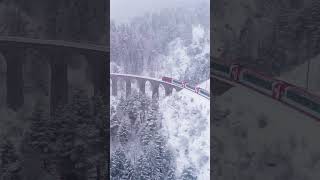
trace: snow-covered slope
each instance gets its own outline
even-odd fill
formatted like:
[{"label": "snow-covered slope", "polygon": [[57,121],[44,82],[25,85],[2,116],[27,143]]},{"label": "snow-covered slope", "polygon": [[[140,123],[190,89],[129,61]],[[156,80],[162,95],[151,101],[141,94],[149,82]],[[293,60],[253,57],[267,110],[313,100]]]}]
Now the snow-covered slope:
[{"label": "snow-covered slope", "polygon": [[162,54],[157,56],[155,60],[157,63],[157,67],[154,69],[145,68],[143,74],[145,76],[160,78],[163,76],[169,76],[178,79],[183,79],[189,81],[201,82],[209,77],[209,63],[210,43],[210,39],[209,30],[199,25],[194,25],[192,28],[192,40],[190,44],[186,44],[186,40],[179,37],[169,43],[167,47],[168,51],[166,54]]},{"label": "snow-covered slope", "polygon": [[[252,175],[253,171],[257,179],[275,179],[284,173],[294,173],[292,179],[303,179],[302,176],[306,174],[315,175],[320,174],[317,168],[320,164],[315,158],[315,154],[320,151],[320,145],[316,137],[320,136],[320,123],[286,106],[279,102],[243,87],[239,86],[231,89],[221,96],[215,98],[215,107],[230,111],[230,115],[223,119],[223,124],[215,128],[214,135],[223,145],[224,153],[216,155],[222,160],[223,167],[232,168],[224,172],[224,178],[241,173],[248,173]],[[239,166],[239,159],[244,161],[255,162],[262,164],[261,168],[257,171],[254,163],[244,164],[244,168]],[[274,168],[266,165],[270,160],[277,165]],[[246,159],[246,154],[252,154],[252,159]],[[280,157],[287,157],[290,159],[283,158]],[[315,164],[310,166],[313,162]]]},{"label": "snow-covered slope", "polygon": [[[206,180],[210,179],[210,101],[188,90],[183,90],[161,100],[160,101],[160,107],[164,117],[163,122],[164,134],[168,136],[168,141],[170,145],[176,153],[178,176],[182,172],[184,168],[193,167],[198,171],[198,180]],[[209,89],[210,85],[210,79],[200,85],[200,87]]]},{"label": "snow-covered slope", "polygon": [[[312,129],[320,135],[320,124],[313,119],[310,118],[289,107],[285,106],[282,103],[260,94],[256,92],[243,87],[234,87],[221,96],[216,98],[216,104],[220,106],[231,111],[229,118],[234,123],[238,123],[245,124],[252,132],[257,134],[258,136],[252,137],[259,139],[259,134],[261,137],[266,138],[262,141],[255,141],[253,146],[259,146],[263,143],[272,142],[276,138],[284,138],[283,134],[284,135],[291,133],[295,134],[298,133],[306,133],[303,135],[310,135],[309,138],[312,138]],[[267,127],[263,129],[259,129],[257,125],[257,120],[264,115],[268,123]],[[303,132],[302,130],[307,127],[310,128],[308,132]]]},{"label": "snow-covered slope", "polygon": [[[302,87],[306,87],[306,81],[308,66],[308,61],[303,64],[298,66],[292,70],[283,74],[278,78],[284,80],[295,85]],[[320,66],[320,55],[318,55],[310,60],[309,73],[309,91],[319,94],[320,94],[320,70],[319,72]]]}]

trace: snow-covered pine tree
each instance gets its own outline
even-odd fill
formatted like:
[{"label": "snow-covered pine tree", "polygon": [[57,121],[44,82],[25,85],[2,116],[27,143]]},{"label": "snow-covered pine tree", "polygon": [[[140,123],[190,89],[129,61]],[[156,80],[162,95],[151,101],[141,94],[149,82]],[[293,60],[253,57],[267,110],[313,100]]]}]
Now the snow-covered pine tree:
[{"label": "snow-covered pine tree", "polygon": [[175,170],[172,166],[171,169],[170,167],[165,178],[165,180],[176,180]]},{"label": "snow-covered pine tree", "polygon": [[119,102],[119,104],[117,106],[116,111],[121,111],[125,112],[126,110],[127,105],[127,101],[125,101],[125,100],[121,95]]},{"label": "snow-covered pine tree", "polygon": [[[170,152],[171,152],[166,145],[165,139],[159,131],[160,127],[158,121],[160,121],[159,116],[159,108],[156,101],[152,102],[150,98],[140,94],[133,94],[129,98],[120,100],[117,106],[115,115],[117,118],[120,126],[118,133],[119,137],[133,138],[135,137],[139,138],[138,144],[129,144],[131,145],[136,149],[134,154],[128,153],[126,151],[128,147],[126,143],[121,143],[122,139],[117,142],[115,140],[114,144],[122,144],[117,148],[121,148],[126,157],[128,155],[131,159],[135,159],[132,161],[132,167],[134,167],[132,171],[132,180],[150,179],[165,180],[165,179],[172,180],[176,179],[175,176],[175,165],[174,158]],[[110,179],[119,179],[120,177],[116,175],[115,171],[124,167],[118,167],[119,163],[116,157],[111,163],[113,174],[114,176]],[[141,122],[132,124],[129,120],[129,113],[133,116],[137,115],[137,119],[143,119]],[[110,154],[112,154],[112,158],[115,157],[115,151]],[[136,157],[130,157],[135,155]]]},{"label": "snow-covered pine tree", "polygon": [[121,176],[121,180],[134,180],[133,177],[133,173],[134,173],[133,171],[134,169],[131,163],[128,159],[125,159],[123,163],[124,170],[123,171],[123,175]]},{"label": "snow-covered pine tree", "polygon": [[187,167],[189,168],[185,168],[182,173],[180,179],[181,180],[197,180],[197,175],[195,173],[195,169],[191,167]]},{"label": "snow-covered pine tree", "polygon": [[73,112],[76,117],[77,115],[77,123],[84,124],[86,124],[88,121],[93,119],[92,116],[90,103],[89,99],[84,90],[80,89],[73,89],[75,90],[71,93],[73,94],[70,105],[71,105],[71,109]]},{"label": "snow-covered pine tree", "polygon": [[152,168],[149,161],[144,155],[140,156],[135,167],[134,179],[139,180],[148,180],[153,179]]},{"label": "snow-covered pine tree", "polygon": [[0,179],[11,180],[19,180],[22,178],[19,176],[19,172],[21,169],[19,157],[14,146],[11,141],[7,139],[3,139],[2,141],[3,141],[0,145]]},{"label": "snow-covered pine tree", "polygon": [[146,123],[142,125],[141,130],[139,132],[139,136],[141,144],[141,145],[145,146],[148,145],[151,140],[152,142],[153,133],[149,126],[147,125],[149,124],[147,121]]},{"label": "snow-covered pine tree", "polygon": [[99,145],[97,141],[99,140],[99,132],[97,123],[93,116],[91,105],[89,99],[83,90],[79,89],[76,89],[73,94],[72,101],[70,104],[72,112],[71,112],[73,119],[75,123],[74,130],[75,132],[73,148],[74,150],[72,155],[78,158],[74,158],[79,167],[77,171],[82,173],[86,168],[84,168],[85,164],[87,166],[90,164],[91,167],[95,168],[96,162],[98,158],[95,156],[99,155],[97,149],[92,147],[98,147]]},{"label": "snow-covered pine tree", "polygon": [[51,146],[55,148],[54,155],[55,164],[57,165],[57,171],[61,177],[67,178],[77,176],[76,168],[75,163],[79,156],[77,153],[75,146],[75,142],[77,135],[76,129],[77,125],[77,118],[73,112],[72,106],[70,104],[66,104],[66,105],[58,107],[55,113],[54,118],[51,122],[51,126],[56,128],[55,135],[55,142]]},{"label": "snow-covered pine tree", "polygon": [[95,122],[95,127],[98,131],[98,133],[93,138],[91,142],[91,146],[92,142],[98,146],[92,146],[93,147],[99,147],[96,149],[90,151],[94,154],[90,154],[90,156],[94,155],[97,159],[96,164],[100,170],[98,172],[102,174],[98,175],[100,174],[96,175],[98,176],[102,179],[106,179],[107,177],[105,169],[109,169],[106,164],[110,162],[105,163],[106,158],[107,160],[107,155],[109,155],[109,153],[107,145],[107,134],[109,134],[110,133],[106,130],[108,129],[107,124],[108,110],[106,103],[101,95],[97,95],[93,97],[93,110],[94,108],[93,118]]},{"label": "snow-covered pine tree", "polygon": [[122,122],[119,128],[117,135],[119,139],[119,142],[123,145],[124,145],[128,142],[130,135],[128,124],[126,121],[122,121]]},{"label": "snow-covered pine tree", "polygon": [[30,131],[28,139],[29,143],[33,149],[37,151],[38,153],[45,154],[50,153],[48,152],[53,150],[50,147],[53,139],[55,135],[54,133],[55,129],[50,124],[50,118],[49,113],[47,110],[46,106],[40,105],[42,104],[37,104],[35,107],[30,119],[31,120],[31,124]]},{"label": "snow-covered pine tree", "polygon": [[116,151],[112,153],[111,158],[110,177],[111,175],[112,179],[120,179],[124,174],[125,168],[124,170],[125,164],[126,163],[124,163],[126,159],[125,154],[122,149],[117,149]]},{"label": "snow-covered pine tree", "polygon": [[159,134],[154,137],[152,143],[151,143],[147,146],[144,149],[146,156],[148,159],[152,168],[152,170],[153,178],[158,180],[161,179],[165,178],[168,171],[166,161],[164,158],[164,145],[161,139],[162,139],[160,135]]},{"label": "snow-covered pine tree", "polygon": [[118,129],[119,131],[120,123],[118,116],[116,114],[112,114],[114,115],[111,115],[110,122],[110,136],[113,141],[114,139],[117,135]]}]

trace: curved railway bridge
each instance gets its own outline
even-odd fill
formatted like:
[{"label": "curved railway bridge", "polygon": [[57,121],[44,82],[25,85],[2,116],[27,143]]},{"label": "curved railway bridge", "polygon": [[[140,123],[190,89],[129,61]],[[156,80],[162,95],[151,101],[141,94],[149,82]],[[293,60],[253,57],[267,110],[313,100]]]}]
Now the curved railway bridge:
[{"label": "curved railway bridge", "polygon": [[88,63],[91,74],[90,74],[95,94],[99,94],[105,97],[110,96],[107,94],[108,80],[107,82],[104,75],[108,73],[109,65],[109,51],[107,46],[74,42],[70,42],[59,40],[52,40],[36,39],[20,37],[0,37],[0,52],[4,58],[6,66],[6,93],[7,91],[6,98],[7,107],[16,111],[24,104],[24,90],[23,69],[23,65],[26,60],[25,53],[31,49],[49,58],[45,58],[46,62],[50,67],[49,73],[50,81],[50,103],[51,113],[60,104],[66,103],[68,99],[68,64],[71,58],[70,57],[74,55],[83,55]]},{"label": "curved railway bridge", "polygon": [[117,96],[118,87],[118,83],[121,79],[125,81],[126,91],[126,96],[130,95],[131,93],[131,85],[134,79],[135,80],[136,80],[138,84],[139,91],[144,94],[145,94],[145,86],[146,82],[150,82],[152,90],[152,97],[155,98],[159,96],[159,89],[161,84],[165,90],[165,95],[167,96],[171,94],[174,88],[177,91],[184,89],[174,84],[163,81],[161,79],[151,78],[150,77],[127,74],[111,73],[110,76],[111,81],[110,83],[112,88],[112,92],[110,93],[114,96]]},{"label": "curved railway bridge", "polygon": [[196,87],[191,85],[186,82],[177,80],[172,78],[166,77],[165,76],[160,79],[152,78],[150,77],[127,74],[111,73],[110,76],[111,81],[112,93],[110,93],[114,96],[117,96],[118,84],[119,79],[121,81],[125,81],[126,96],[130,95],[131,93],[131,85],[133,80],[137,81],[138,87],[140,93],[145,94],[145,88],[146,82],[150,82],[152,91],[152,98],[159,98],[159,89],[161,85],[164,88],[166,96],[171,95],[174,88],[177,91],[184,89],[188,90],[194,93],[207,99],[208,100],[210,100],[210,93],[206,91],[206,90],[199,87]]}]

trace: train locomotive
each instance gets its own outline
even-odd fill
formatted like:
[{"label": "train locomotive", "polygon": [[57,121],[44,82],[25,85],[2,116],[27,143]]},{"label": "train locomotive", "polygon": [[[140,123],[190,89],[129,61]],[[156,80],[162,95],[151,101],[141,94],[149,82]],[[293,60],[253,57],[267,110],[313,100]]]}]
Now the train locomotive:
[{"label": "train locomotive", "polygon": [[203,88],[193,86],[184,81],[180,81],[173,78],[167,77],[163,76],[165,77],[162,77],[162,81],[173,84],[179,87],[187,89],[200,95],[208,99],[210,99],[210,93],[204,89],[201,89]]},{"label": "train locomotive", "polygon": [[236,82],[242,85],[259,92],[283,103],[301,112],[318,120],[320,120],[320,98],[315,95],[308,92],[301,88],[295,86],[286,82],[272,78],[260,73],[253,71],[235,63],[233,64],[227,64],[215,62],[213,64],[213,74],[218,77],[224,78],[230,81]]}]

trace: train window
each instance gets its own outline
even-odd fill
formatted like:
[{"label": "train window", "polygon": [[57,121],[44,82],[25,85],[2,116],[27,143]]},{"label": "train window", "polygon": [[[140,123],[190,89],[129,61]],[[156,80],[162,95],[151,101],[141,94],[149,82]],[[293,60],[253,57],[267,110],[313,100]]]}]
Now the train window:
[{"label": "train window", "polygon": [[259,78],[250,74],[245,73],[243,77],[244,79],[265,89],[272,90],[272,86],[273,82],[265,80],[261,78]]},{"label": "train window", "polygon": [[186,88],[187,87],[191,89],[195,89],[196,88],[190,85],[186,84]]},{"label": "train window", "polygon": [[209,97],[210,95],[207,91],[200,89],[200,93],[201,93]]},{"label": "train window", "polygon": [[167,81],[170,82],[171,80],[171,78],[165,77],[162,78],[163,81]]},{"label": "train window", "polygon": [[173,82],[177,84],[180,84],[181,86],[182,82],[178,81],[173,79]]},{"label": "train window", "polygon": [[229,73],[230,70],[228,66],[215,63],[213,63],[213,68],[219,71],[226,72],[224,73]]},{"label": "train window", "polygon": [[308,98],[304,96],[302,96],[295,92],[290,90],[288,90],[287,93],[287,98],[288,98],[304,106],[305,106],[310,109],[320,113],[320,107],[319,103],[315,102]]}]

